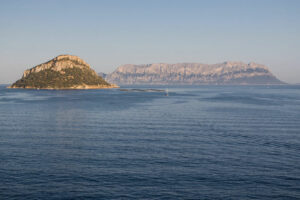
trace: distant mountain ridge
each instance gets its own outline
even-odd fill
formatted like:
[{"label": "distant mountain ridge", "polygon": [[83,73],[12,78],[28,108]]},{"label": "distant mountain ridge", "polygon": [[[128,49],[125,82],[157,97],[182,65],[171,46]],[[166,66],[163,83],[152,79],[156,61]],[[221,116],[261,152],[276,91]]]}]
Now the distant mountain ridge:
[{"label": "distant mountain ridge", "polygon": [[223,62],[225,63],[213,64],[189,63],[166,64],[168,63],[144,64],[138,65],[128,64],[118,67],[115,71],[110,74],[101,73],[104,79],[112,83],[124,85],[139,84],[147,84],[190,85],[213,84],[234,84],[238,85],[243,84],[285,84],[275,77],[266,66],[252,62],[248,64],[241,62]]}]

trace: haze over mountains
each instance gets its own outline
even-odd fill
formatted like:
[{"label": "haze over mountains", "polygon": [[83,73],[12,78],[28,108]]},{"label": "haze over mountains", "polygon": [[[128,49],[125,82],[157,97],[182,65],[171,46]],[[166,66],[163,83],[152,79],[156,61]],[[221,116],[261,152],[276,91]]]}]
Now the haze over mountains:
[{"label": "haze over mountains", "polygon": [[285,84],[275,77],[266,66],[252,62],[248,64],[241,62],[223,62],[225,63],[213,64],[189,63],[165,64],[167,63],[145,64],[137,65],[129,64],[123,65],[119,67],[113,72],[109,74],[99,73],[105,80],[112,83],[124,85],[139,84],[153,84],[162,85],[166,84],[171,85],[189,85],[212,84],[221,84],[219,85],[234,84],[238,85],[247,84]]},{"label": "haze over mountains", "polygon": [[77,56],[67,55],[60,55],[53,59],[25,71],[21,79],[10,86],[12,88],[24,88],[47,89],[86,89],[109,88],[118,87],[114,84],[123,85],[202,85],[216,84],[219,85],[233,84],[233,85],[284,84],[284,83],[275,77],[266,66],[252,62],[248,64],[241,62],[227,62],[216,64],[184,63],[170,64],[163,63],[135,65],[131,64],[122,65],[110,74],[101,73],[97,74],[88,64]]}]

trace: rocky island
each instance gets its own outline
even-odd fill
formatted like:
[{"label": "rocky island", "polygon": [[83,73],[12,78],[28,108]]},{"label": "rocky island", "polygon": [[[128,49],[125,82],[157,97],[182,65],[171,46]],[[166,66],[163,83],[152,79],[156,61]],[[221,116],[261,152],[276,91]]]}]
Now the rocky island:
[{"label": "rocky island", "polygon": [[110,88],[114,88],[118,87],[117,85],[108,83],[101,77],[84,61],[77,56],[67,55],[60,55],[49,61],[34,67],[25,71],[21,79],[12,84],[9,88],[15,88],[38,89],[95,89]]},{"label": "rocky island", "polygon": [[120,66],[112,74],[101,74],[106,80],[113,83],[126,85],[137,84],[182,85],[207,85],[211,84],[224,85],[228,84],[237,85],[241,85],[245,84],[249,85],[266,84],[285,84],[275,77],[266,66],[252,62],[248,64],[241,62],[223,62],[225,63],[213,64],[187,63],[169,64],[164,63],[136,65],[130,64]]}]

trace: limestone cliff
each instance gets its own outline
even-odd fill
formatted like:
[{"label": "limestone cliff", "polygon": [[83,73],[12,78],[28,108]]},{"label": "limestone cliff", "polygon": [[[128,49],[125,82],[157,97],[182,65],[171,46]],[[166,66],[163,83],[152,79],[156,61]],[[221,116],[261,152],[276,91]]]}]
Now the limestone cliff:
[{"label": "limestone cliff", "polygon": [[109,88],[118,87],[114,84],[110,84],[103,79],[84,61],[77,56],[65,55],[60,55],[49,61],[45,63],[36,66],[32,68],[25,71],[21,79],[12,84],[9,88],[22,88],[45,89],[86,89]]},{"label": "limestone cliff", "polygon": [[161,63],[155,64],[132,65],[132,64],[123,65],[118,68],[112,73],[105,76],[105,79],[110,82],[118,84],[184,84],[189,85],[196,84],[194,85],[201,84],[284,84],[274,76],[266,66],[254,63],[247,64],[240,62],[223,62],[225,63],[213,64],[186,63],[170,64]]}]

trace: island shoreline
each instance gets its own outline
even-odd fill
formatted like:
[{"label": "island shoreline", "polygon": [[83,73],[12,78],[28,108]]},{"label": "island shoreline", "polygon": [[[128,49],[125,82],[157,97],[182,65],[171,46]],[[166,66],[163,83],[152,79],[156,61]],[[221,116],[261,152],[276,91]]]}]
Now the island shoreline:
[{"label": "island shoreline", "polygon": [[75,87],[59,88],[45,88],[29,87],[10,87],[12,86],[5,87],[8,89],[20,89],[37,90],[84,90],[101,89],[108,89],[119,88],[121,87],[115,84],[111,84],[110,86],[81,86]]}]

